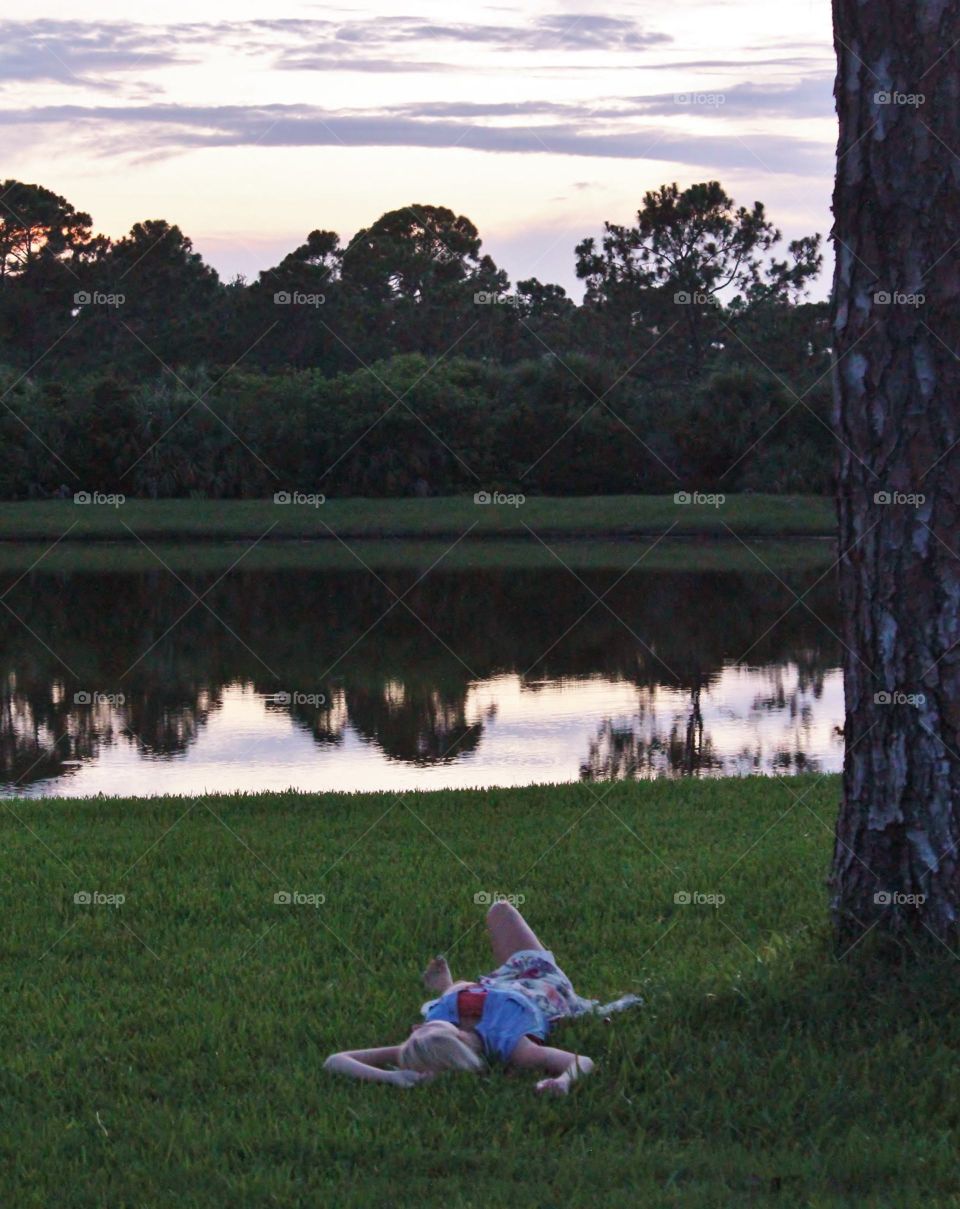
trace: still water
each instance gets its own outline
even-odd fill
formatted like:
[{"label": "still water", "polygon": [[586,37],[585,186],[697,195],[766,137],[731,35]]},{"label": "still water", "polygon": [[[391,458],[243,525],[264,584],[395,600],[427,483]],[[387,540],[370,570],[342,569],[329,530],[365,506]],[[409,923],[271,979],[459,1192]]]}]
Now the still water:
[{"label": "still water", "polygon": [[333,566],[322,552],[285,567],[265,565],[202,570],[208,547],[194,559],[181,549],[178,567],[60,568],[49,558],[31,570],[0,569],[0,792],[7,796],[183,793],[244,790],[400,790],[600,779],[833,771],[842,766],[843,695],[835,588],[827,551],[822,566],[791,571],[738,559],[702,570],[695,550],[635,567],[505,566],[434,566],[426,553],[406,566],[378,566],[374,557]]}]

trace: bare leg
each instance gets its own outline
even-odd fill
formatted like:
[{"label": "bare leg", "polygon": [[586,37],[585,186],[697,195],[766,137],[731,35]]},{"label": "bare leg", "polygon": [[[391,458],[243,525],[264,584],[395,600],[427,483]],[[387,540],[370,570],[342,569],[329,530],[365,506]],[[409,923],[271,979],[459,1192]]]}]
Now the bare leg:
[{"label": "bare leg", "polygon": [[497,901],[489,909],[486,917],[495,962],[498,966],[504,963],[517,951],[529,949],[541,949],[545,947],[537,937],[516,907],[505,901]]}]

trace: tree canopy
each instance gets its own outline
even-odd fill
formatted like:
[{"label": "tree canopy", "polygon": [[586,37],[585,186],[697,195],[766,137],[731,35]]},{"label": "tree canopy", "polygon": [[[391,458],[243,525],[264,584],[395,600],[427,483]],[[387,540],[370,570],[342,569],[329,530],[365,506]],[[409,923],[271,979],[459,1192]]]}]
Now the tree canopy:
[{"label": "tree canopy", "polygon": [[[321,226],[254,280],[222,282],[178,226],[159,218],[138,222],[118,240],[94,234],[90,217],[43,187],[7,181],[11,210],[0,223],[0,366],[29,377],[15,392],[23,424],[8,416],[9,473],[0,493],[43,495],[61,486],[68,433],[85,475],[147,493],[249,494],[270,488],[255,454],[292,475],[329,471],[339,490],[384,493],[476,487],[467,466],[534,491],[670,490],[686,479],[700,487],[740,484],[783,491],[830,481],[822,431],[816,430],[829,345],[824,306],[801,298],[820,265],[819,235],[794,241],[778,260],[779,235],[760,204],[739,208],[716,181],[648,192],[633,228],[607,222],[601,244],[588,237],[576,247],[576,268],[587,289],[579,304],[560,285],[531,277],[512,285],[469,218],[443,206],[416,203],[389,211],[348,240]],[[722,455],[735,433],[750,434],[773,424],[776,436],[752,457],[725,468]],[[779,423],[792,391],[812,390],[809,407]],[[418,374],[444,386],[438,395],[419,391]],[[227,409],[223,424],[209,405],[216,399]],[[343,452],[359,441],[360,462]]]}]

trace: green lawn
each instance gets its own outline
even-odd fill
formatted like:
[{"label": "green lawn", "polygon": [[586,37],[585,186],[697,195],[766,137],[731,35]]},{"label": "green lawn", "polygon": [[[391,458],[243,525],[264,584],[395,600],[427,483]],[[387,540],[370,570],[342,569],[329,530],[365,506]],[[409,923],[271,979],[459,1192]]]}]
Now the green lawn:
[{"label": "green lawn", "polygon": [[61,542],[51,548],[50,542],[0,542],[0,572],[23,572],[34,568],[47,573],[145,572],[164,566],[177,573],[223,573],[235,568],[245,571],[341,571],[390,568],[466,570],[601,569],[656,571],[738,571],[763,575],[775,571],[827,571],[836,561],[836,542],[826,538],[664,538],[638,536],[627,540],[546,538],[541,541],[506,538],[473,541],[346,538],[340,541],[200,541]]},{"label": "green lawn", "polygon": [[[0,835],[7,874],[0,885],[4,932],[0,1160],[0,1205],[206,1209],[210,1207],[549,1206],[897,1206],[958,1204],[958,1018],[954,963],[944,952],[901,969],[882,964],[869,939],[839,961],[828,943],[824,888],[839,788],[837,779],[800,779],[533,787],[522,790],[393,795],[268,795],[188,799],[0,801]],[[610,1023],[586,1019],[569,1026],[566,1041],[597,1059],[598,1073],[563,1101],[542,1102],[527,1078],[458,1076],[410,1090],[340,1081],[320,1069],[332,1049],[398,1039],[418,1014],[418,972],[430,954],[446,950],[456,976],[488,969],[480,891],[525,895],[524,911],[583,992],[604,998],[637,989],[647,1005]],[[275,892],[325,895],[323,906],[277,906]],[[726,896],[720,907],[675,902],[681,891]],[[75,903],[76,892],[126,896],[121,906]]]},{"label": "green lawn", "polygon": [[516,535],[533,540],[530,530],[542,537],[583,537],[680,534],[730,536],[730,529],[741,536],[832,536],[837,528],[833,501],[824,496],[730,495],[723,504],[676,503],[673,496],[618,496],[557,499],[533,496],[520,506],[501,504],[476,505],[472,496],[430,499],[334,499],[315,507],[303,504],[275,504],[272,499],[250,501],[130,500],[118,506],[57,501],[0,503],[0,540],[135,540],[134,533],[142,538],[191,539],[321,538],[440,537]]}]

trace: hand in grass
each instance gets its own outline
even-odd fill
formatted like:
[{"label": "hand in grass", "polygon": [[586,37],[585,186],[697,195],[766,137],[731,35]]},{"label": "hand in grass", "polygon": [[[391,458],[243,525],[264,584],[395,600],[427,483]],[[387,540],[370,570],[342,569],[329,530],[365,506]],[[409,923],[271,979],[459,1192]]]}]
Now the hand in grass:
[{"label": "hand in grass", "polygon": [[541,1080],[537,1082],[535,1089],[537,1093],[551,1095],[565,1095],[569,1091],[570,1081],[569,1076],[565,1073],[558,1076]]},{"label": "hand in grass", "polygon": [[392,1072],[393,1077],[391,1081],[398,1086],[405,1087],[412,1087],[424,1082],[429,1081],[433,1076],[429,1073],[403,1069]]}]

